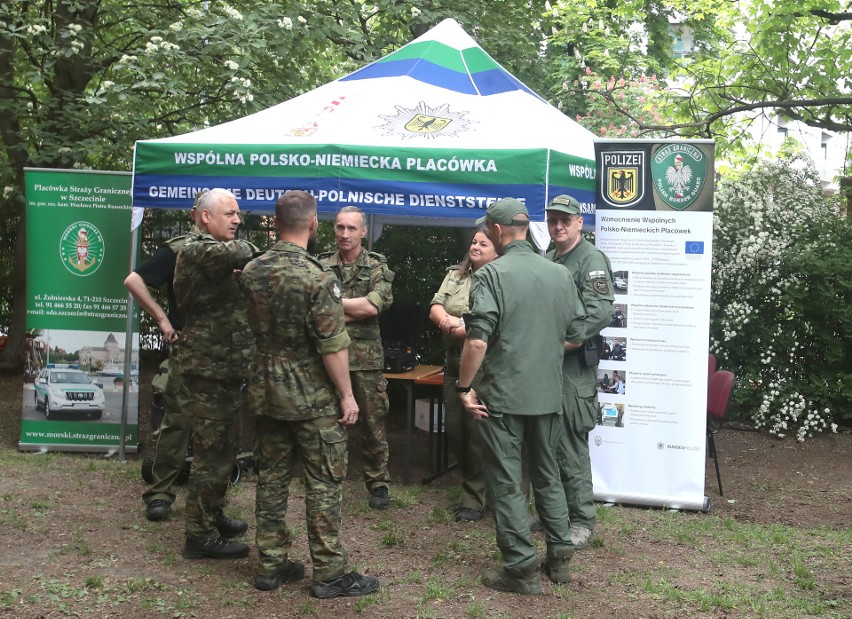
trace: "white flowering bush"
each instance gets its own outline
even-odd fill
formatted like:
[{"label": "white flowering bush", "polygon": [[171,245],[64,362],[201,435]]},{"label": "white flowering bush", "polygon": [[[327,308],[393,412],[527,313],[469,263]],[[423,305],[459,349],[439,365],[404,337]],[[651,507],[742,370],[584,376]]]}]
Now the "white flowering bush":
[{"label": "white flowering bush", "polygon": [[802,441],[818,432],[836,431],[838,423],[848,424],[852,418],[852,395],[848,333],[852,324],[852,227],[837,205],[823,198],[820,180],[811,162],[800,155],[791,155],[775,161],[762,163],[734,179],[722,179],[715,198],[713,288],[711,311],[711,349],[725,368],[734,371],[739,380],[735,394],[736,412],[778,437],[793,436]]}]

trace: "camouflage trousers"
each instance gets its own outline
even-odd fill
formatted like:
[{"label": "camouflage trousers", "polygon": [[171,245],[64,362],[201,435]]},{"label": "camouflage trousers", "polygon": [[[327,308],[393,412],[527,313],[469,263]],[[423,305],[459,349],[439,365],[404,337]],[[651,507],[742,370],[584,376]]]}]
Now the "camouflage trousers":
[{"label": "camouflage trousers", "polygon": [[172,488],[184,465],[192,429],[192,410],[193,398],[186,386],[176,364],[172,363],[169,369],[169,375],[164,394],[165,406],[165,414],[158,433],[154,451],[154,460],[152,472],[153,480],[151,487],[141,496],[146,505],[155,500],[165,500],[172,504],[176,498]]},{"label": "camouflage trousers", "polygon": [[387,486],[390,481],[388,470],[389,449],[385,432],[385,422],[389,408],[387,392],[387,381],[380,370],[361,370],[349,372],[351,380],[354,396],[359,408],[359,419],[356,426],[361,433],[361,456],[364,481],[368,491],[378,487]]},{"label": "camouflage trousers", "polygon": [[290,531],[285,522],[290,486],[297,463],[301,462],[304,470],[307,531],[309,550],[313,566],[313,581],[330,580],[350,571],[346,552],[340,543],[341,515],[341,484],[346,475],[348,458],[346,430],[337,423],[337,416],[325,416],[307,420],[285,421],[258,414],[256,442],[254,454],[258,468],[258,478],[256,498],[256,541],[259,553],[261,574],[270,574],[286,564],[292,543]]},{"label": "camouflage trousers", "polygon": [[235,462],[239,440],[238,424],[241,407],[240,381],[219,381],[190,376],[185,376],[186,385],[193,397],[193,457],[192,470],[189,481],[186,508],[186,538],[202,540],[213,539],[219,536],[215,523],[216,514],[227,504],[225,499],[230,472]]}]

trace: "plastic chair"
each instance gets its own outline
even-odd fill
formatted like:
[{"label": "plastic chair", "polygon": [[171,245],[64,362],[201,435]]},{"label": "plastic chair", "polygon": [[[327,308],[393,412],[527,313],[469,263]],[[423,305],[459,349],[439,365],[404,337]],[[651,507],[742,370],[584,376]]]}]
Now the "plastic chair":
[{"label": "plastic chair", "polygon": [[708,455],[713,458],[720,496],[723,496],[723,492],[715,441],[715,436],[720,429],[727,412],[735,385],[735,376],[732,372],[724,370],[715,371],[710,377],[708,384],[707,412],[708,416],[707,432],[708,448]]}]

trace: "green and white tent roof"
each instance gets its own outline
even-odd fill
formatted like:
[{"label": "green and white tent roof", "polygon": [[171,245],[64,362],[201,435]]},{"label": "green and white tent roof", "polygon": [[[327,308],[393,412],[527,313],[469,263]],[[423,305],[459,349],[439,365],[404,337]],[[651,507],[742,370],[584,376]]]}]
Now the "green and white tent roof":
[{"label": "green and white tent roof", "polygon": [[237,193],[242,209],[271,211],[278,194],[289,189],[306,189],[317,197],[322,212],[333,212],[345,205],[357,205],[372,214],[391,217],[426,217],[457,220],[462,225],[480,216],[490,202],[508,195],[525,201],[534,219],[543,220],[543,207],[554,194],[571,193],[593,214],[595,168],[593,135],[538,96],[498,64],[454,21],[450,18],[399,50],[346,76],[276,106],[224,124],[173,137],[137,142],[134,169],[134,206],[188,208],[199,190],[215,186],[228,188]]}]

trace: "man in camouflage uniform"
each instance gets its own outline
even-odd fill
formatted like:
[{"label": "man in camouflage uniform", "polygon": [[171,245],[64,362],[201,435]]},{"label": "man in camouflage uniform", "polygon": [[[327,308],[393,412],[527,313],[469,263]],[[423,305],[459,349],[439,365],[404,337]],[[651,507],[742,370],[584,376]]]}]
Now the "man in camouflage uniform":
[{"label": "man in camouflage uniform", "polygon": [[361,413],[361,451],[363,474],[369,497],[369,506],[380,510],[389,506],[388,484],[390,480],[387,466],[389,453],[385,432],[385,420],[388,412],[387,381],[383,376],[384,358],[378,316],[392,304],[392,283],[394,275],[387,265],[385,257],[362,248],[362,239],[368,234],[364,212],[356,207],[344,207],[336,214],[335,233],[338,251],[319,255],[319,259],[335,273],[343,288],[343,305],[347,331],[352,341],[349,351],[349,367],[353,391]]},{"label": "man in camouflage uniform", "polygon": [[348,348],[350,339],[345,327],[341,286],[331,272],[307,252],[316,242],[316,200],[305,191],[287,191],[276,203],[276,226],[280,239],[270,250],[247,265],[241,276],[249,323],[258,344],[253,359],[248,403],[257,417],[257,435],[255,455],[259,469],[256,502],[257,536],[261,567],[254,585],[260,590],[273,590],[285,582],[300,580],[304,575],[304,564],[289,559],[291,536],[285,521],[290,483],[298,461],[302,463],[305,475],[307,532],[313,568],[312,595],[322,598],[368,594],[379,587],[378,579],[351,571],[347,564],[347,555],[340,542],[341,485],[347,473],[347,438],[344,428],[357,422],[359,410],[352,391],[348,369]]},{"label": "man in camouflage uniform", "polygon": [[595,428],[598,410],[596,386],[597,354],[594,339],[611,321],[614,301],[611,265],[605,254],[583,238],[581,233],[583,220],[579,203],[569,195],[561,195],[554,198],[546,209],[548,229],[556,247],[547,255],[553,262],[564,265],[570,272],[586,308],[583,341],[565,343],[566,351],[563,362],[563,407],[565,431],[557,453],[561,477],[568,502],[572,541],[576,549],[587,546],[593,534],[596,518],[588,438],[589,431]]},{"label": "man in camouflage uniform", "polygon": [[[146,506],[146,518],[150,521],[161,521],[168,518],[175,495],[172,488],[184,465],[192,426],[191,399],[172,355],[169,363],[164,392],[165,414],[156,435],[151,487],[141,496]],[[178,310],[172,283],[174,278],[177,255],[189,235],[201,233],[195,225],[195,205],[190,213],[194,224],[189,233],[169,240],[148,259],[126,277],[124,284],[141,307],[155,319],[162,335],[163,342],[171,346],[173,352],[178,345],[179,333],[183,326],[183,318]],[[152,295],[149,288],[165,285],[169,311],[164,310]]]},{"label": "man in camouflage uniform", "polygon": [[211,189],[198,200],[196,222],[201,233],[191,234],[178,254],[174,282],[177,301],[186,321],[175,357],[192,398],[193,426],[193,470],[189,480],[186,510],[186,543],[182,555],[188,559],[214,558],[223,559],[245,557],[249,550],[247,544],[229,539],[245,534],[247,523],[229,518],[223,514],[229,474],[235,462],[238,446],[237,422],[240,414],[241,384],[253,352],[254,342],[246,320],[245,305],[237,282],[237,272],[249,261],[256,249],[251,243],[235,239],[240,220],[239,207],[233,193],[223,189]]}]

